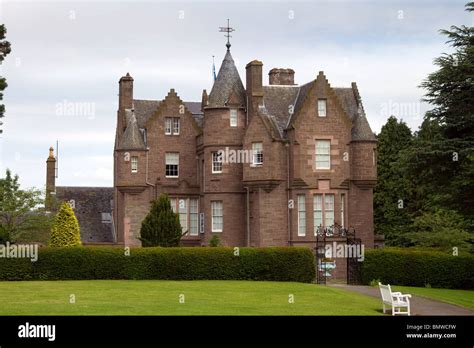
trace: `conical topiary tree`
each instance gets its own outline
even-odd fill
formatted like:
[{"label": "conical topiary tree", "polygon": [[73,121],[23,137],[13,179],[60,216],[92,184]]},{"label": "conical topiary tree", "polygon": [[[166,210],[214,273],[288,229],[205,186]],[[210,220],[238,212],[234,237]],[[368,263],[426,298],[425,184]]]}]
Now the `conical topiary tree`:
[{"label": "conical topiary tree", "polygon": [[140,239],[143,247],[151,247],[155,246],[170,247],[178,246],[182,235],[182,230],[179,219],[179,215],[173,212],[168,196],[165,194],[161,194],[158,200],[153,201],[152,206],[150,211],[143,221],[141,226],[140,235]]},{"label": "conical topiary tree", "polygon": [[79,224],[74,212],[69,203],[65,202],[61,204],[60,208],[55,217],[52,225],[51,230],[50,246],[57,247],[64,247],[81,246],[80,232]]}]

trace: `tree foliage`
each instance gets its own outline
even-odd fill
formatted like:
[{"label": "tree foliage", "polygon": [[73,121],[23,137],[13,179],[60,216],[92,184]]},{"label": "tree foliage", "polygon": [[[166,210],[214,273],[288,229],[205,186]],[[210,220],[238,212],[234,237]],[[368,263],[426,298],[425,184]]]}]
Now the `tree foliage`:
[{"label": "tree foliage", "polygon": [[182,230],[179,219],[179,215],[173,212],[168,196],[164,194],[161,194],[158,200],[153,201],[150,211],[142,222],[140,233],[140,239],[142,243],[142,246],[147,247],[157,246],[168,247],[178,246],[182,236]]},{"label": "tree foliage", "polygon": [[378,182],[374,192],[374,214],[375,230],[380,234],[384,234],[388,244],[397,239],[406,230],[409,220],[407,206],[411,202],[412,186],[410,180],[405,173],[400,165],[399,159],[401,151],[411,146],[412,140],[412,135],[410,130],[406,123],[391,116],[381,130],[381,132],[378,136],[378,149],[377,164]]},{"label": "tree foliage", "polygon": [[4,242],[8,241],[13,242],[20,237],[22,233],[36,227],[43,228],[49,224],[49,218],[45,215],[43,210],[39,207],[42,202],[41,191],[33,189],[24,190],[20,189],[19,179],[18,175],[12,176],[11,171],[7,169],[5,178],[0,178],[0,242]]},{"label": "tree foliage", "polygon": [[51,233],[50,246],[55,247],[72,247],[81,245],[80,233],[80,229],[79,224],[74,212],[69,203],[65,202],[61,204],[61,205],[54,219],[51,229]]},{"label": "tree foliage", "polygon": [[[414,245],[441,247],[455,246],[465,249],[472,249],[474,226],[474,28],[465,26],[452,26],[450,30],[441,30],[442,34],[448,37],[448,42],[455,51],[450,54],[444,54],[433,61],[439,70],[431,73],[421,85],[426,91],[425,100],[434,107],[427,112],[418,131],[407,141],[408,133],[404,126],[390,118],[379,135],[379,150],[378,167],[379,181],[375,193],[375,222],[378,233],[385,233],[389,245],[409,246]],[[395,210],[392,201],[398,196],[409,197],[403,209]],[[466,5],[468,11],[474,11],[474,2]]]},{"label": "tree foliage", "polygon": [[[2,63],[5,58],[11,51],[11,44],[7,41],[5,39],[7,30],[6,29],[4,25],[0,25],[0,64]],[[6,88],[8,86],[5,78],[0,76],[0,101],[3,100],[3,92]],[[5,107],[3,104],[0,104],[0,126],[2,125],[1,118],[3,118],[4,117]],[[0,134],[2,133],[2,129],[0,127]]]}]

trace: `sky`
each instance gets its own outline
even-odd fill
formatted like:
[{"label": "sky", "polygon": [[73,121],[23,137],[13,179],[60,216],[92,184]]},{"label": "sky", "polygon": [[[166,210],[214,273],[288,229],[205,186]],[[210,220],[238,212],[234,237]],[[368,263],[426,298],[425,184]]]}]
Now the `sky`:
[{"label": "sky", "polygon": [[421,101],[424,92],[419,86],[428,74],[436,70],[432,59],[451,50],[438,29],[447,29],[452,25],[474,25],[474,15],[463,10],[467,0],[419,1],[235,1],[231,2],[199,1],[174,2],[164,1],[10,1],[0,0],[0,23],[5,24],[12,51],[0,67],[0,75],[6,77],[8,86],[4,93],[6,112],[0,143],[0,176],[8,168],[19,175],[22,186],[44,189],[48,149],[59,141],[59,169],[58,186],[113,186],[113,151],[118,101],[118,79],[128,72],[134,77],[134,99],[163,99],[172,87],[185,101],[201,101],[202,89],[212,90],[212,56],[215,56],[217,72],[226,50],[226,39],[218,29],[229,19],[232,28],[231,51],[245,86],[245,65],[254,58],[264,63],[264,84],[268,83],[268,71],[275,67],[295,69],[295,83],[303,84],[315,78],[323,70],[332,87],[350,87],[351,82],[357,82],[367,116],[373,131],[378,132],[391,114],[403,119],[414,132],[420,124],[424,113],[431,106]]}]

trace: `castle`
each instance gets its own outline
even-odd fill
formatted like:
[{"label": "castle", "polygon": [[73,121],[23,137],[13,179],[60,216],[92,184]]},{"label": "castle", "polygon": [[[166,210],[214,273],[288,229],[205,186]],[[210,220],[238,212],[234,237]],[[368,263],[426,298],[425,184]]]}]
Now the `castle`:
[{"label": "castle", "polygon": [[376,182],[376,139],[367,121],[356,83],[344,88],[332,87],[322,71],[313,80],[301,85],[295,84],[293,69],[270,69],[269,84],[263,85],[263,63],[255,59],[246,65],[246,82],[244,86],[235,65],[228,42],[226,53],[209,95],[204,89],[201,102],[184,102],[173,88],[163,100],[134,100],[133,86],[134,80],[128,73],[120,79],[116,134],[114,149],[114,188],[56,187],[54,177],[55,158],[51,151],[47,163],[47,194],[55,193],[58,199],[72,201],[81,226],[83,242],[106,242],[134,246],[140,246],[139,236],[141,223],[149,210],[151,201],[165,193],[170,197],[172,207],[178,214],[184,233],[182,244],[186,246],[206,246],[214,235],[218,235],[222,244],[228,246],[314,246],[316,228],[336,225],[353,227],[366,248],[374,247],[373,212],[373,189]]}]

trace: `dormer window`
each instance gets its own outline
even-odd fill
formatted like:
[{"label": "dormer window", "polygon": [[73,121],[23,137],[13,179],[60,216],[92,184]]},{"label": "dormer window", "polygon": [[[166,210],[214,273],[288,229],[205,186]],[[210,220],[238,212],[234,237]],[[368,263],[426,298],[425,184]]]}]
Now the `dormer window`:
[{"label": "dormer window", "polygon": [[327,113],[327,100],[325,99],[318,99],[318,116],[321,117],[326,117]]},{"label": "dormer window", "polygon": [[237,109],[231,109],[230,112],[230,127],[237,127]]}]

